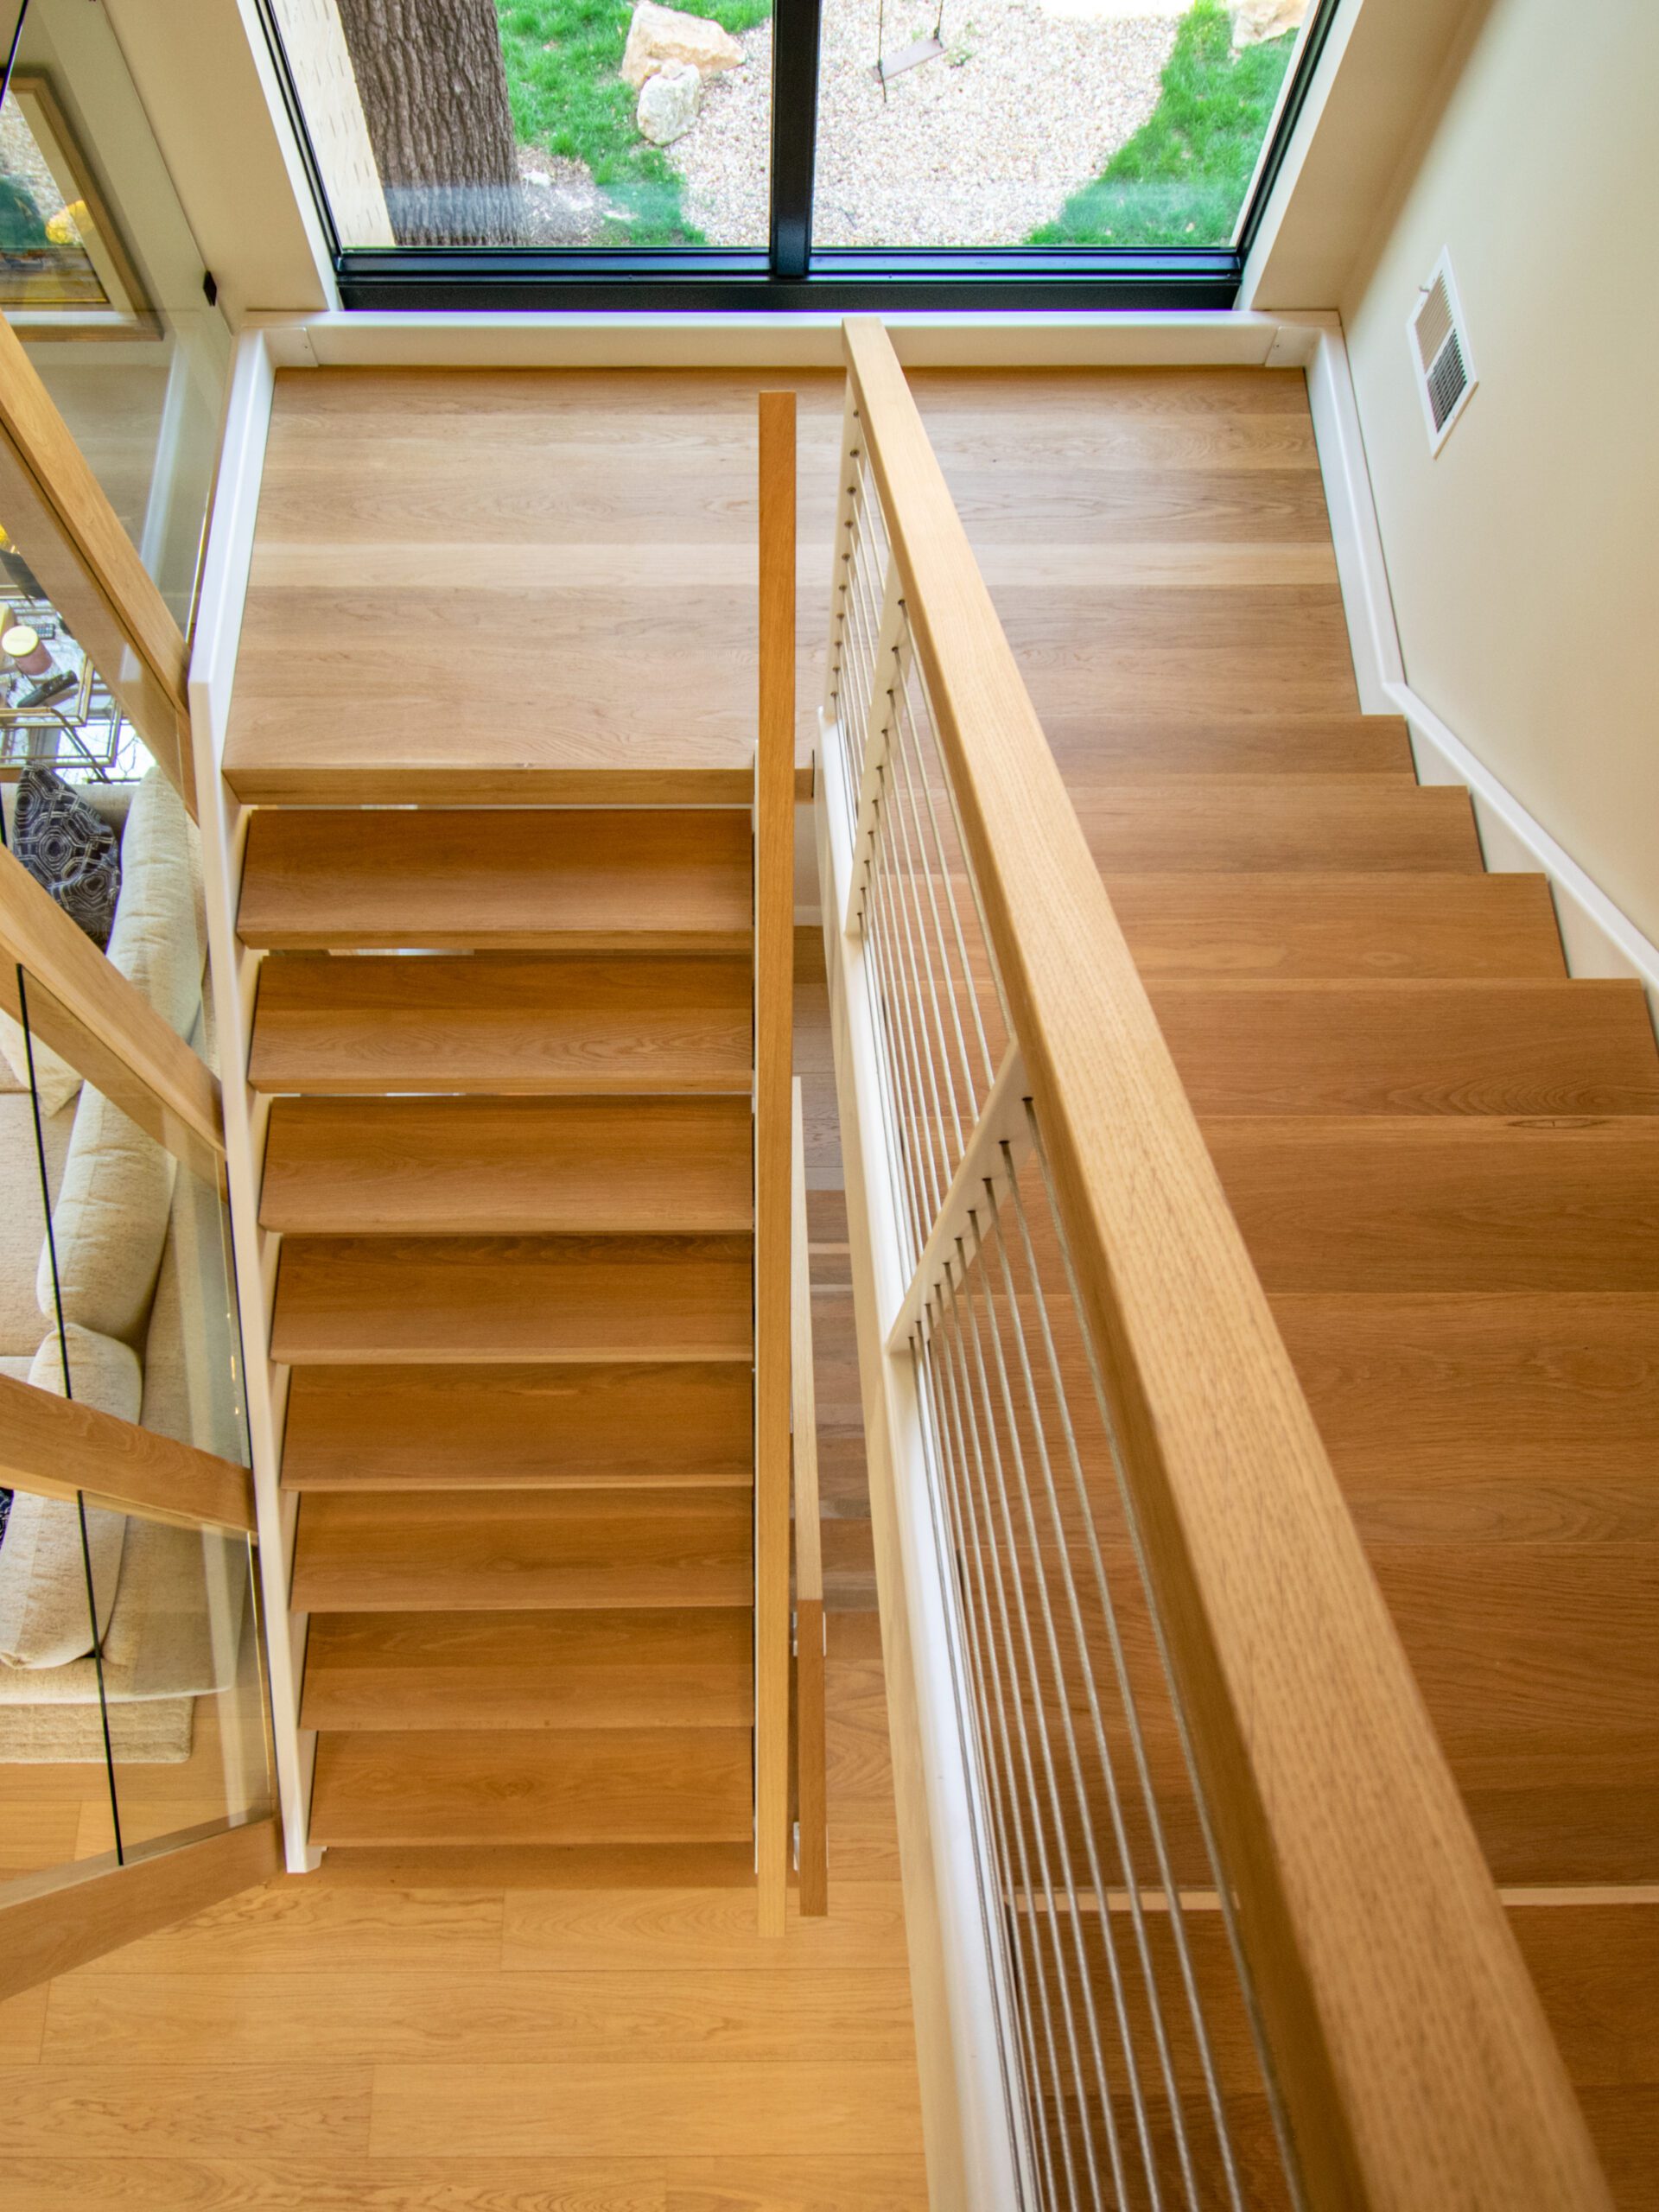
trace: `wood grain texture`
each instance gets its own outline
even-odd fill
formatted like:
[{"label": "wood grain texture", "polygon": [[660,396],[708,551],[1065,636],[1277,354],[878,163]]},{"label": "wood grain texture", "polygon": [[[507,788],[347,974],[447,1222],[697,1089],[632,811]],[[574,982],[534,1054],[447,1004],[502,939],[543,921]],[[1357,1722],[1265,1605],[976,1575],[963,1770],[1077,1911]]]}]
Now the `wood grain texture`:
[{"label": "wood grain texture", "polygon": [[250,946],[291,950],[378,947],[746,951],[751,930],[751,830],[741,810],[382,810],[265,808],[255,811],[250,829],[237,927]]},{"label": "wood grain texture", "polygon": [[[0,1004],[16,1019],[27,1012],[29,1027],[196,1173],[217,1180],[224,1150],[222,1103],[218,1079],[129,979],[118,969],[9,850],[0,850]],[[26,1009],[18,998],[17,973],[24,970]]]},{"label": "wood grain texture", "polygon": [[590,1843],[740,1842],[753,1834],[751,1730],[747,1724],[725,1728],[624,1727],[325,1732],[320,1739],[309,1833],[321,1844],[433,1845],[508,1842]]},{"label": "wood grain texture", "polygon": [[252,1490],[249,1472],[236,1463],[9,1376],[0,1376],[0,1475],[9,1487],[70,1500],[83,1493],[88,1503],[195,1524],[251,1532],[254,1527]]},{"label": "wood grain texture", "polygon": [[[120,1866],[90,1873],[62,1868],[9,1884],[0,1917],[0,1999],[29,1989],[269,1879],[280,1864],[280,1838],[276,1822],[264,1820]],[[22,2145],[8,2121],[7,2140],[14,2149]]]},{"label": "wood grain texture", "polygon": [[283,1455],[283,1484],[298,1491],[387,1491],[614,1487],[748,1489],[752,1481],[752,1382],[746,1367],[735,1362],[594,1364],[574,1361],[530,1365],[302,1367],[293,1375]]},{"label": "wood grain texture", "polygon": [[302,1726],[322,1729],[419,1730],[556,1727],[747,1727],[752,1719],[752,1617],[747,1608],[671,1612],[320,1614],[308,1638]]},{"label": "wood grain texture", "polygon": [[1473,1115],[1520,1117],[1643,1115],[1659,1111],[1659,1058],[1640,985],[1617,981],[1459,982],[1427,979],[1281,982],[1162,977],[1148,986],[1158,1023],[1193,1109],[1203,1117],[1237,1115]]},{"label": "wood grain texture", "polygon": [[1067,786],[1096,863],[1109,880],[1137,873],[1347,871],[1476,873],[1482,865],[1468,794],[1459,786],[1419,787],[1410,778],[1321,778],[1281,775],[1142,779],[1097,785],[1077,777]]},{"label": "wood grain texture", "polygon": [[1310,872],[1108,874],[1112,905],[1142,978],[1203,975],[1287,980],[1351,978],[1560,979],[1567,972],[1547,880],[1537,875],[1391,872],[1336,874]]},{"label": "wood grain texture", "polygon": [[747,1090],[751,1075],[748,962],[734,958],[507,956],[334,958],[305,955],[270,955],[262,965],[249,1076],[255,1090],[347,1095],[423,1090],[492,1094]]},{"label": "wood grain texture", "polygon": [[[753,760],[755,393],[762,384],[790,384],[802,394],[806,449],[823,467],[832,457],[841,391],[833,373],[346,371],[278,376],[226,752],[227,777],[245,802],[378,798],[393,804],[750,804]],[[801,645],[809,664],[817,648],[818,563],[810,564]],[[803,516],[808,539],[827,541],[830,518],[821,493]],[[302,657],[290,650],[297,630],[321,642]]]},{"label": "wood grain texture", "polygon": [[760,636],[755,804],[754,952],[754,1210],[753,1354],[755,1367],[755,1821],[758,1907],[762,1934],[781,1937],[791,1853],[789,1800],[791,1333],[791,1048],[793,1023],[795,820],[792,774],[795,718],[797,553],[797,410],[794,393],[766,391],[759,399]]},{"label": "wood grain texture", "polygon": [[[1319,1440],[1205,1149],[1160,1022],[1170,1025],[1173,986],[1162,985],[1155,1020],[894,356],[877,323],[847,325],[849,363],[917,642],[1058,1185],[1090,1331],[1102,1351],[1134,1494],[1283,2091],[1311,2194],[1409,2212],[1446,2196],[1497,2208],[1530,2201],[1601,2207],[1608,2202],[1590,2142]],[[1255,665],[1276,676],[1276,637],[1294,621],[1317,652],[1319,620],[1284,592]],[[1069,666],[1091,680],[1136,675],[1136,653],[1103,622],[1111,657],[1072,656]],[[1183,686],[1201,704],[1211,645],[1180,647]],[[1041,625],[1022,631],[1016,613],[1009,632],[1040,672],[1048,650]],[[1313,704],[1313,687],[1286,668],[1283,704]],[[1229,604],[1234,639],[1255,608]],[[1387,1978],[1374,1971],[1379,1942],[1392,1960]]]},{"label": "wood grain texture", "polygon": [[625,1606],[742,1608],[753,1603],[751,1507],[742,1494],[714,1492],[652,1497],[624,1494],[493,1492],[482,1497],[413,1496],[399,1500],[394,1513],[374,1495],[309,1496],[302,1502],[296,1552],[292,1600],[298,1610],[315,1611],[460,1611],[564,1608],[606,1611]]},{"label": "wood grain texture", "polygon": [[727,1237],[290,1237],[283,1240],[270,1339],[273,1358],[294,1363],[571,1361],[751,1360],[751,1252],[747,1240]]},{"label": "wood grain texture", "polygon": [[262,1225],[292,1234],[423,1234],[743,1232],[752,1224],[751,1109],[740,1097],[277,1099],[271,1109],[260,1203]]}]

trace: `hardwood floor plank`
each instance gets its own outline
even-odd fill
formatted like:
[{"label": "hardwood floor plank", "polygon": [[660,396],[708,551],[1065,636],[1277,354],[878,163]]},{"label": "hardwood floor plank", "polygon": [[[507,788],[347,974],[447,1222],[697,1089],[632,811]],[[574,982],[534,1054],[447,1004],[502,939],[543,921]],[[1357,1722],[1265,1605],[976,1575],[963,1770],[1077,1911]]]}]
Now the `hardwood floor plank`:
[{"label": "hardwood floor plank", "polygon": [[801,2158],[836,2154],[874,2133],[899,2153],[920,2152],[920,2123],[914,2069],[900,2063],[847,2062],[827,2054],[810,2065],[735,2062],[720,2066],[639,2058],[625,2068],[580,2062],[543,2066],[378,2065],[375,2073],[372,2148],[449,2155],[721,2155],[740,2131],[751,2154]]},{"label": "hardwood floor plank", "polygon": [[474,1889],[393,1892],[337,1889],[308,1876],[291,1876],[243,1895],[179,1925],[105,1955],[93,1970],[100,1976],[132,1972],[217,1976],[263,1972],[299,1974],[327,1971],[401,1969],[415,1956],[433,1971],[492,1972],[499,1965],[504,1911],[503,1896]]},{"label": "hardwood floor plank", "polygon": [[791,1900],[782,1942],[758,1936],[752,1898],[721,1891],[659,1895],[631,1891],[569,1893],[508,1892],[503,1900],[502,1966],[508,1971],[592,1970],[620,1972],[647,1967],[706,1967],[767,1974],[816,1961],[829,1968],[893,1965],[905,1957],[902,1894],[894,1885],[836,1883],[833,1913],[827,1918],[800,1918]]},{"label": "hardwood floor plank", "polygon": [[372,2069],[368,2065],[261,2063],[256,2066],[87,2065],[78,2059],[73,2063],[0,2068],[7,2158],[59,2154],[72,2142],[79,2158],[185,2156],[231,2158],[273,2153],[363,2155],[370,2149]]},{"label": "hardwood floor plank", "polygon": [[353,2065],[368,2051],[380,2063],[455,2062],[472,2066],[582,2061],[626,2067],[635,2058],[810,2064],[825,2054],[855,2046],[862,2062],[905,2062],[913,2052],[908,1977],[902,1965],[840,1970],[796,1965],[771,1976],[701,1967],[621,1973],[529,1973],[467,1977],[424,1971],[209,1977],[84,1974],[64,1980],[55,1991],[47,2063],[214,2065],[290,2063]]}]

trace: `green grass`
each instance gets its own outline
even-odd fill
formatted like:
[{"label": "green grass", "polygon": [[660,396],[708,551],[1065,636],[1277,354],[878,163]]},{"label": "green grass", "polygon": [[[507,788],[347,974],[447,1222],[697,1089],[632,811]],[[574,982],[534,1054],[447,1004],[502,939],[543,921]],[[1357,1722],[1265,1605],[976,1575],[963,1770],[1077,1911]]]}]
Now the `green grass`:
[{"label": "green grass", "polygon": [[1162,75],[1160,103],[1150,118],[1114,156],[1099,179],[1070,198],[1057,219],[1033,232],[1031,243],[1047,245],[1207,246],[1229,245],[1295,41],[1291,35],[1233,53],[1229,14],[1219,0],[1198,0],[1180,22],[1173,50]]},{"label": "green grass", "polygon": [[[637,94],[619,79],[633,0],[497,0],[510,101],[518,143],[584,162],[620,214],[606,226],[606,243],[647,245],[702,243],[702,236],[684,221],[681,183],[665,153],[640,137],[634,120]],[[712,19],[738,35],[769,18],[772,0],[671,0],[681,10]]]}]

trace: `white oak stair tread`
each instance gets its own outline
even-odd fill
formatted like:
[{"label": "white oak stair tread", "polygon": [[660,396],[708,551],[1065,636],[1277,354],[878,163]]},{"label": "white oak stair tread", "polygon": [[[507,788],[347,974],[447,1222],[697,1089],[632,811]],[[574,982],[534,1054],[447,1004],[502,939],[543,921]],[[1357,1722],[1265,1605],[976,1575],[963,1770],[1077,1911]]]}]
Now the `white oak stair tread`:
[{"label": "white oak stair tread", "polygon": [[747,1090],[752,1069],[750,973],[747,958],[730,956],[436,955],[342,957],[272,953],[261,964],[249,1075],[256,1090],[346,1095],[423,1090],[497,1094]]},{"label": "white oak stair tread", "polygon": [[742,1728],[753,1721],[752,1611],[745,1608],[663,1611],[318,1614],[312,1623],[307,1649],[301,1726],[329,1730],[523,1729],[556,1727]]},{"label": "white oak stair tread", "polygon": [[1105,880],[1115,912],[1142,977],[1214,975],[1267,979],[1563,978],[1566,969],[1553,902],[1542,875],[1388,872],[1329,874],[1310,870],[1280,874],[1109,874]]},{"label": "white oak stair tread", "polygon": [[1410,779],[1262,775],[1250,777],[1144,779],[1100,785],[1075,781],[1070,792],[1093,856],[1105,878],[1136,873],[1343,871],[1478,873],[1483,864],[1467,791],[1459,786],[1421,786]]},{"label": "white oak stair tread", "polygon": [[741,1607],[752,1603],[751,1502],[741,1493],[715,1491],[648,1497],[633,1493],[494,1491],[460,1495],[415,1494],[391,1501],[378,1494],[310,1495],[301,1501],[291,1601],[298,1610],[317,1612],[522,1611],[541,1609],[613,1610],[619,1607]]},{"label": "white oak stair tread", "polygon": [[751,1109],[747,1097],[276,1098],[271,1109],[259,1215],[264,1227],[292,1234],[627,1232],[741,1232],[752,1224]]},{"label": "white oak stair tread", "polygon": [[664,1891],[753,1889],[755,1882],[752,1839],[733,1844],[464,1845],[331,1846],[319,1878],[332,1886],[405,1890]]},{"label": "white oak stair tread", "polygon": [[1427,1115],[1392,1118],[1208,1118],[1204,1126],[1206,1141],[1263,1285],[1272,1293],[1659,1292],[1659,1116],[1536,1119]]},{"label": "white oak stair tread", "polygon": [[383,947],[677,950],[747,950],[751,931],[751,830],[747,812],[737,810],[325,809],[268,808],[255,811],[249,836],[238,925],[242,941],[255,949],[296,950]]},{"label": "white oak stair tread", "polygon": [[1659,1058],[1641,985],[1623,980],[1503,981],[1383,980],[1277,982],[1151,978],[1150,999],[1194,1109],[1200,1115],[1402,1115],[1414,1113],[1552,1116],[1659,1114]]},{"label": "white oak stair tread", "polygon": [[284,1439],[282,1484],[295,1491],[469,1491],[553,1488],[747,1489],[752,1485],[752,1376],[741,1363],[584,1363],[572,1361],[529,1364],[412,1366],[299,1366],[293,1373]]},{"label": "white oak stair tread", "polygon": [[281,1252],[271,1339],[272,1357],[289,1363],[574,1361],[751,1359],[751,1248],[740,1237],[645,1236],[385,1237],[286,1237]]},{"label": "white oak stair tread", "polygon": [[379,1845],[736,1843],[751,1834],[750,1730],[747,1727],[326,1732],[319,1742],[309,1828],[315,1842]]},{"label": "white oak stair tread", "polygon": [[1249,713],[1103,715],[1097,712],[1081,716],[1045,714],[1044,730],[1071,791],[1134,777],[1247,775],[1281,772],[1297,776],[1414,775],[1408,729],[1402,716],[1332,714],[1297,715],[1271,711]]}]

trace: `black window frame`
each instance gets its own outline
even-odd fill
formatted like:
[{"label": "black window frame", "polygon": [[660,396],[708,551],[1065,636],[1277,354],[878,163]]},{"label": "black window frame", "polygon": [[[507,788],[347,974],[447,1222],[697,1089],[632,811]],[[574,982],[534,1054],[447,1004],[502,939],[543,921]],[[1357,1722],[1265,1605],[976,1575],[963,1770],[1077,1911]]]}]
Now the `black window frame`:
[{"label": "black window frame", "polygon": [[774,0],[771,220],[765,249],[347,248],[342,245],[270,0],[255,0],[334,267],[342,307],[353,311],[642,312],[862,311],[1158,312],[1232,309],[1247,260],[1341,0],[1319,0],[1260,163],[1236,244],[1229,248],[813,248],[810,240],[822,0]]}]

